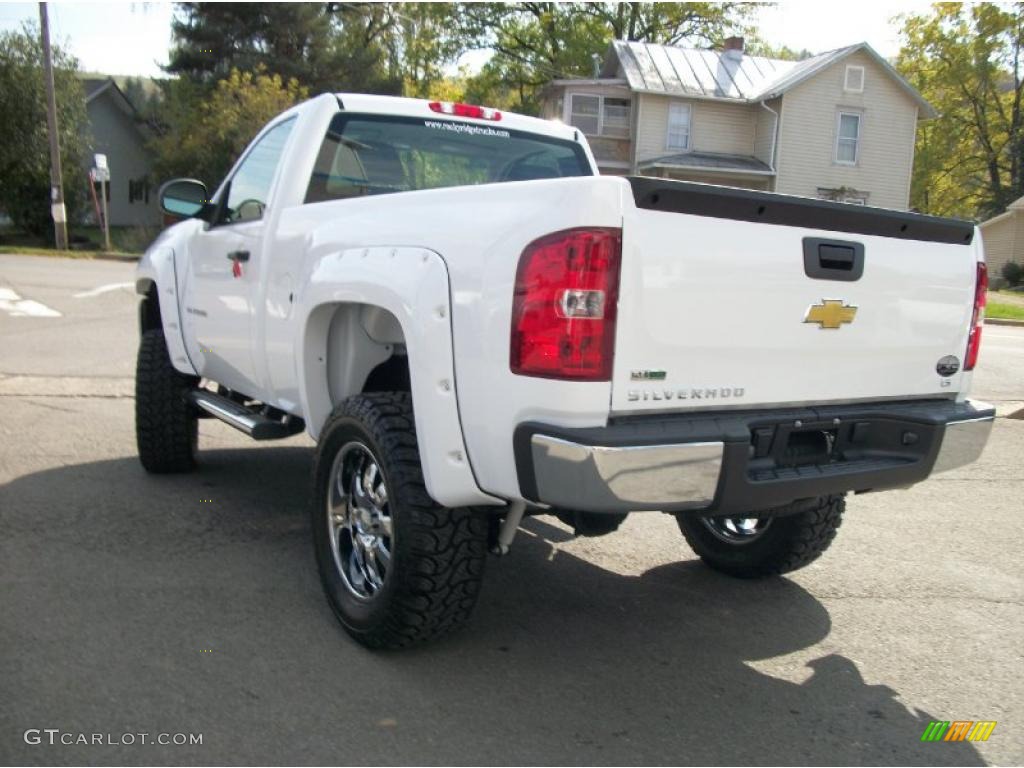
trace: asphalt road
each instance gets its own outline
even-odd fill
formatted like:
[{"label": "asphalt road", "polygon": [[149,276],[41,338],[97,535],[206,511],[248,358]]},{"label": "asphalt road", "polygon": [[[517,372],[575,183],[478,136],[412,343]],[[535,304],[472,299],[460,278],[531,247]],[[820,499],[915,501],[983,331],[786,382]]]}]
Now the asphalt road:
[{"label": "asphalt road", "polygon": [[[304,436],[260,448],[220,423],[201,421],[201,470],[187,477],[149,477],[134,458],[132,379],[137,332],[131,283],[132,265],[0,256],[0,363],[0,761],[13,764],[323,763],[502,764],[750,763],[755,764],[1011,764],[1024,762],[1024,523],[1024,420],[1000,418],[982,461],[905,491],[854,497],[836,543],[824,559],[789,578],[755,583],[733,581],[702,568],[666,515],[633,515],[614,536],[578,541],[546,517],[529,521],[509,557],[491,560],[478,610],[468,630],[442,643],[401,653],[372,654],[346,639],[320,594],[305,513],[311,452]],[[1024,406],[1024,329],[988,326],[975,388],[977,397],[997,401],[1004,416]],[[988,742],[922,744],[921,733],[931,719],[999,721]],[[201,746],[59,744],[81,733],[127,742],[122,734],[202,733]],[[13,315],[5,289],[62,315]],[[28,729],[59,729],[55,745],[25,743]]]}]

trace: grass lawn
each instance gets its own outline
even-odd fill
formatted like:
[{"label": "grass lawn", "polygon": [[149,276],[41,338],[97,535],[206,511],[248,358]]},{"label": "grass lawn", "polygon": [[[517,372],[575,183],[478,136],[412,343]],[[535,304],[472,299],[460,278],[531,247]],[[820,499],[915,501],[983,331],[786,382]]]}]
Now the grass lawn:
[{"label": "grass lawn", "polygon": [[1004,289],[997,291],[989,291],[988,296],[989,300],[1001,303],[1015,305],[1024,306],[1024,291],[1013,291]]},{"label": "grass lawn", "polygon": [[140,256],[136,253],[126,253],[114,251],[110,252],[105,252],[93,250],[60,250],[53,248],[43,248],[30,246],[8,245],[0,245],[0,254],[9,254],[57,257],[85,260],[100,258],[114,258],[128,260],[137,260]]},{"label": "grass lawn", "polygon": [[[10,227],[0,229],[0,253],[21,253],[31,255],[42,255],[63,256],[73,258],[93,258],[102,254],[103,234],[99,227],[78,225],[71,228],[69,234],[72,238],[73,250],[59,251],[52,247],[48,238],[35,237]],[[111,250],[114,255],[140,255],[159,232],[159,228],[137,227],[111,227]]]},{"label": "grass lawn", "polygon": [[1024,321],[1024,303],[1007,303],[1000,301],[994,301],[990,298],[986,307],[985,314],[985,318],[1016,320]]}]

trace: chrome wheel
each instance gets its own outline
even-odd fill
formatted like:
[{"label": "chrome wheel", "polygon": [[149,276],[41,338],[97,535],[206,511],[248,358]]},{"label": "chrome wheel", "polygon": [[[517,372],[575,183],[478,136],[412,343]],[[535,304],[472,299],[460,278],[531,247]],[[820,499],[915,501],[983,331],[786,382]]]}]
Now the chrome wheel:
[{"label": "chrome wheel", "polygon": [[736,516],[732,517],[702,517],[701,519],[705,526],[718,538],[732,544],[744,544],[749,543],[759,538],[772,523],[773,517],[749,517]]},{"label": "chrome wheel", "polygon": [[349,442],[343,446],[334,459],[329,478],[330,487],[327,496],[327,523],[330,542],[336,568],[349,591],[360,600],[370,600],[383,588],[391,567],[394,536],[386,480],[377,460],[366,446],[358,442]]}]

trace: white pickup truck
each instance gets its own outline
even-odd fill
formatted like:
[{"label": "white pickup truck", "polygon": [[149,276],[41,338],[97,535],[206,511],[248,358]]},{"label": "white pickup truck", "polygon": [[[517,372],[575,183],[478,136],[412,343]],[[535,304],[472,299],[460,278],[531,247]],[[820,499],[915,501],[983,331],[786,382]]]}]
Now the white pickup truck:
[{"label": "white pickup truck", "polygon": [[465,621],[478,597],[486,552],[505,553],[524,515],[554,514],[585,536],[612,532],[632,510],[674,514],[689,545],[712,567],[743,578],[777,574],[807,565],[828,547],[840,523],[846,493],[905,487],[977,458],[993,425],[992,407],[966,399],[982,333],[986,277],[980,238],[969,223],[914,214],[654,178],[600,177],[585,139],[570,126],[469,105],[345,94],[319,96],[284,113],[263,128],[213,195],[194,179],[170,181],[160,189],[163,211],[186,219],[164,231],[138,264],[141,336],[137,373],[137,444],[142,465],[151,472],[183,472],[195,466],[198,418],[217,418],[261,441],[306,431],[317,442],[311,523],[322,584],[345,630],[370,647],[402,646],[441,634]]}]

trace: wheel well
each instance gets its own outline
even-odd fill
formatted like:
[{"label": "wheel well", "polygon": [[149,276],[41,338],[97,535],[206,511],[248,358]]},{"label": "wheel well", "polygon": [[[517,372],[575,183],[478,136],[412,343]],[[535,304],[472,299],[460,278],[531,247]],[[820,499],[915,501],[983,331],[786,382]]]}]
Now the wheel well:
[{"label": "wheel well", "polygon": [[376,366],[370,373],[361,391],[366,392],[377,392],[390,391],[411,392],[408,358],[406,354],[393,353],[391,357]]},{"label": "wheel well", "polygon": [[156,283],[150,282],[147,288],[144,297],[140,303],[139,308],[139,318],[140,334],[150,330],[158,329],[162,329],[162,321],[160,312],[159,301]]},{"label": "wheel well", "polygon": [[411,391],[405,339],[400,323],[395,315],[382,307],[359,303],[339,303],[319,306],[311,314],[304,334],[307,404],[311,423],[322,424],[335,406],[348,397],[365,392],[394,391]]}]

